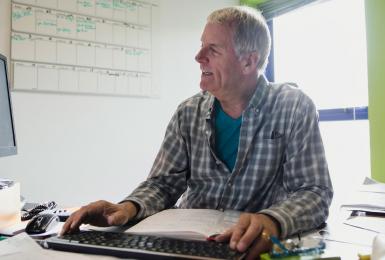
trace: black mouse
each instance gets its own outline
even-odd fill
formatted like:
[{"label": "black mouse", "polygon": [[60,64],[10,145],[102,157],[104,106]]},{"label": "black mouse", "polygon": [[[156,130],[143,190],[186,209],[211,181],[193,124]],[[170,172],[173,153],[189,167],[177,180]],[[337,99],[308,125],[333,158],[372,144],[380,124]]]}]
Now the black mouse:
[{"label": "black mouse", "polygon": [[46,232],[50,230],[59,223],[59,218],[57,215],[53,214],[39,214],[32,218],[27,225],[24,231],[28,234],[41,234]]}]

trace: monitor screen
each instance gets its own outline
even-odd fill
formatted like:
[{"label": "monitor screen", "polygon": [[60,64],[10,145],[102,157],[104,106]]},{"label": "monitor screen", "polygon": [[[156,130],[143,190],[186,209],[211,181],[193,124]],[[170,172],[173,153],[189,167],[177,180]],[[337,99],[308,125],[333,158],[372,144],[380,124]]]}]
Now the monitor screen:
[{"label": "monitor screen", "polygon": [[16,149],[16,141],[14,129],[10,93],[8,85],[7,66],[6,57],[0,54],[0,156],[4,156],[16,154],[17,150]]}]

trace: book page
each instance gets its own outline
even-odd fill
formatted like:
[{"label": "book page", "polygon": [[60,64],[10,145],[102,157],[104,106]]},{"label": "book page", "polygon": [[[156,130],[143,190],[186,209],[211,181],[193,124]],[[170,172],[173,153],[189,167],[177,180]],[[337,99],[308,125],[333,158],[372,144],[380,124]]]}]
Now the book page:
[{"label": "book page", "polygon": [[168,209],[170,210],[165,210],[149,217],[143,220],[139,223],[126,231],[128,233],[168,236],[169,237],[204,240],[209,236],[215,234],[219,234],[236,223],[239,217],[239,212],[232,211],[228,213],[210,209]]}]

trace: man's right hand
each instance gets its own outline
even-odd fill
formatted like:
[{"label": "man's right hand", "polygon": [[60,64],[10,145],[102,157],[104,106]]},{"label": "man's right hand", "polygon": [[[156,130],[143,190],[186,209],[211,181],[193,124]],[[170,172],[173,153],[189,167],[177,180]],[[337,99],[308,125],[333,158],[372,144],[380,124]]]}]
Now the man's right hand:
[{"label": "man's right hand", "polygon": [[97,226],[118,226],[124,224],[137,215],[137,209],[133,203],[129,201],[119,204],[114,204],[104,200],[100,200],[89,204],[80,208],[80,209],[74,212],[67,220],[63,226],[62,230],[60,234],[71,233],[79,231],[79,226],[82,224],[89,224]]}]

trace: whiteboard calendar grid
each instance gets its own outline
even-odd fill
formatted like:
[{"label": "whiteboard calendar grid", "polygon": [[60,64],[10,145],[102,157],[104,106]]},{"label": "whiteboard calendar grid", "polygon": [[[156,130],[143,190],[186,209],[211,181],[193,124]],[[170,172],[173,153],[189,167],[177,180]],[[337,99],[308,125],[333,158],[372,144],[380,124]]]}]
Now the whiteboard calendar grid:
[{"label": "whiteboard calendar grid", "polygon": [[14,90],[37,92],[90,94],[118,96],[154,97],[157,92],[152,84],[152,14],[154,6],[150,3],[136,1],[120,0],[16,0],[12,2],[11,62],[13,70]]}]

